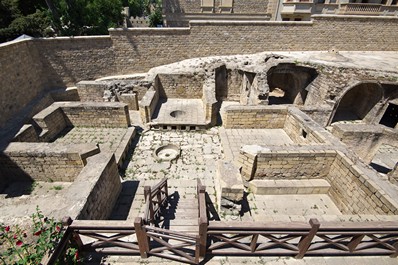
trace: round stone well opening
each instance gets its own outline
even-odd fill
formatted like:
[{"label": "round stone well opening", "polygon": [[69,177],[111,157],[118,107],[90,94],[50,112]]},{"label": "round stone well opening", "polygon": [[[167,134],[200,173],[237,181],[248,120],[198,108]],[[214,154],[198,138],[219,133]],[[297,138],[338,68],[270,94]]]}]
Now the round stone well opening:
[{"label": "round stone well opening", "polygon": [[175,118],[179,118],[186,115],[186,112],[181,110],[174,110],[176,111],[172,111],[170,114],[171,117]]},{"label": "round stone well opening", "polygon": [[172,144],[168,144],[159,147],[155,149],[154,154],[155,157],[160,160],[165,161],[171,161],[178,158],[180,154],[180,150],[179,146]]}]

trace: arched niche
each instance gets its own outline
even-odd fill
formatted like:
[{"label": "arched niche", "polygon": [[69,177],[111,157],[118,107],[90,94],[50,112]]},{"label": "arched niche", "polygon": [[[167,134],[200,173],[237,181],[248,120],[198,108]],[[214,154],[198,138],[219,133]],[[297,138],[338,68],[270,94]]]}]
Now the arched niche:
[{"label": "arched niche", "polygon": [[295,64],[287,63],[283,63],[270,68],[267,74],[267,80],[269,88],[270,93],[268,99],[270,105],[277,104],[289,104],[304,105],[308,92],[306,88],[317,76],[318,74],[316,70],[310,67],[296,66]]},{"label": "arched niche", "polygon": [[340,98],[335,106],[335,110],[333,111],[332,116],[331,122],[344,121],[361,120],[365,118],[368,113],[372,110],[379,101],[383,99],[383,89],[379,83],[373,82],[362,82],[348,89]]}]

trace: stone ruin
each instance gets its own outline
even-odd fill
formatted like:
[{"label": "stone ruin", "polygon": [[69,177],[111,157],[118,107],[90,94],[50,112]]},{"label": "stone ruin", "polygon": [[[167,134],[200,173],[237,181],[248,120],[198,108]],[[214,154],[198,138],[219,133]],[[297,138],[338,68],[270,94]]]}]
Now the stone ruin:
[{"label": "stone ruin", "polygon": [[[28,207],[23,204],[38,204],[51,215],[61,217],[66,214],[79,219],[130,219],[143,212],[142,195],[143,185],[152,185],[164,177],[169,177],[171,187],[180,192],[180,197],[191,196],[192,182],[196,177],[202,179],[207,187],[209,199],[214,206],[214,218],[221,220],[280,220],[303,221],[315,216],[320,219],[341,221],[398,220],[398,188],[397,184],[398,140],[398,69],[394,68],[398,59],[383,65],[385,59],[381,53],[370,58],[366,53],[344,52],[280,52],[192,59],[153,68],[146,73],[101,78],[97,80],[81,81],[67,90],[61,100],[40,111],[15,134],[0,158],[0,183],[4,200],[0,204],[1,212],[7,212],[0,221],[12,220],[26,215]],[[57,192],[51,191],[44,195],[37,186],[30,192],[18,190],[17,185],[35,180],[44,189],[51,183],[61,183],[65,188]],[[52,196],[57,207],[45,206],[45,202]],[[273,201],[277,198],[284,198],[278,206]]]}]

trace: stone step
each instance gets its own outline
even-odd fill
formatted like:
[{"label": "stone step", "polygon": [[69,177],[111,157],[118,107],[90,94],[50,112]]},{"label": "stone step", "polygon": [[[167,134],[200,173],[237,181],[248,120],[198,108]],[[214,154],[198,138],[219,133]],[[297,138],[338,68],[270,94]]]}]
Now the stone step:
[{"label": "stone step", "polygon": [[322,179],[302,179],[298,180],[254,180],[249,182],[249,187],[251,191],[256,194],[262,195],[289,194],[327,194],[331,186],[326,180]]}]

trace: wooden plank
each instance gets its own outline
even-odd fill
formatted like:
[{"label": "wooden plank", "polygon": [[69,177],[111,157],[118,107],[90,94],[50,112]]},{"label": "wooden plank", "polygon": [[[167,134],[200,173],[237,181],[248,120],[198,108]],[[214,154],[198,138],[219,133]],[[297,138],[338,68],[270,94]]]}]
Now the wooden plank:
[{"label": "wooden plank", "polygon": [[356,248],[363,239],[365,235],[355,235],[357,236],[353,236],[352,239],[348,245],[347,245],[350,252],[353,253],[356,249]]},{"label": "wooden plank", "polygon": [[195,239],[195,237],[193,236],[182,233],[177,232],[165,229],[144,225],[146,226],[144,226],[147,231],[151,231],[164,234],[173,235],[187,238],[188,239],[196,240]]},{"label": "wooden plank", "polygon": [[226,230],[230,229],[237,230],[245,230],[250,231],[254,230],[263,231],[284,231],[287,235],[291,231],[306,231],[310,230],[311,226],[307,223],[299,222],[290,222],[286,223],[282,222],[271,222],[267,223],[261,222],[250,222],[228,221],[229,222],[223,221],[209,221],[209,225],[208,230],[220,230],[218,229]]},{"label": "wooden plank", "polygon": [[190,238],[184,238],[177,236],[175,236],[167,234],[160,234],[155,232],[147,231],[147,235],[149,235],[159,237],[175,240],[192,244],[195,244],[195,240]]}]

